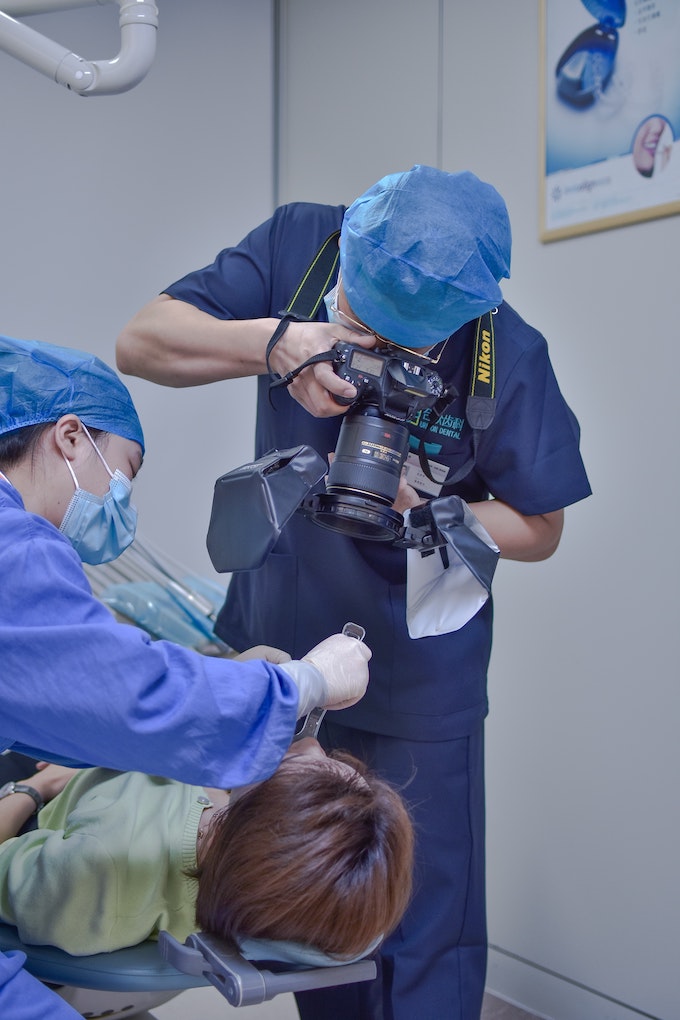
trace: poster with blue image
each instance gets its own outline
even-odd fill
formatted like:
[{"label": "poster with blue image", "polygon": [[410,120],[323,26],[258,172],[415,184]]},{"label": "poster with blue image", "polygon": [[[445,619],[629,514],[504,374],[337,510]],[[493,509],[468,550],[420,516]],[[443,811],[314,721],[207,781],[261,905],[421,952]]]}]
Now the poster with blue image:
[{"label": "poster with blue image", "polygon": [[541,197],[541,239],[545,241],[680,212],[680,0],[542,0],[541,133],[542,184]]}]

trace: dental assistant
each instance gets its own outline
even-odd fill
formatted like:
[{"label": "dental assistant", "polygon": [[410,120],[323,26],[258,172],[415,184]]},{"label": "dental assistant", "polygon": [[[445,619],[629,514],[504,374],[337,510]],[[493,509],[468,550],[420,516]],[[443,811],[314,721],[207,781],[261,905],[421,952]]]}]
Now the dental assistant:
[{"label": "dental assistant", "polygon": [[[208,657],[166,641],[154,641],[137,627],[121,623],[93,596],[81,562],[100,563],[114,559],[133,541],[137,514],[130,500],[131,483],[142,463],[145,439],[128,390],[109,366],[88,353],[45,343],[0,337],[0,738],[0,750],[10,747],[35,757],[58,758],[119,770],[140,771],[224,789],[264,779],[274,772],[291,741],[297,718],[318,704],[333,709],[354,703],[367,689],[369,651],[362,643],[335,633],[296,661],[275,664],[263,658],[246,661]],[[0,1015],[7,1020],[77,1015],[21,970],[23,954],[0,955]]]}]

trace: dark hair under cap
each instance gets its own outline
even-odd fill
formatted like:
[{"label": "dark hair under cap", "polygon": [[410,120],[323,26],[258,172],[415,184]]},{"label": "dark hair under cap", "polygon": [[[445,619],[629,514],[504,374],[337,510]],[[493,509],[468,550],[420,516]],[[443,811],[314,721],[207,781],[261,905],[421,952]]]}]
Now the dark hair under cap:
[{"label": "dark hair under cap", "polygon": [[111,368],[93,354],[34,340],[23,340],[0,336],[0,435],[36,424],[56,421],[65,414],[75,413],[86,426],[99,429],[139,443],[144,451],[143,431],[129,391]]}]

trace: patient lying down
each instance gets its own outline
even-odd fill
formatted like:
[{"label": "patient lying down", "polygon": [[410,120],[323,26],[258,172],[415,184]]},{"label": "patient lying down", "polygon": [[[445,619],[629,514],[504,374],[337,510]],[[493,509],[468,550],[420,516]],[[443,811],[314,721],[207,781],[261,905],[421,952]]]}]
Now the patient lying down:
[{"label": "patient lying down", "polygon": [[307,738],[293,745],[272,777],[261,783],[227,793],[136,773],[120,773],[97,768],[76,771],[49,764],[24,781],[51,801],[38,814],[38,829],[15,836],[32,809],[29,795],[11,795],[0,802],[0,919],[17,927],[23,943],[50,944],[74,955],[87,955],[133,945],[167,930],[181,941],[199,929],[240,945],[249,939],[287,940],[342,959],[359,956],[398,924],[410,897],[413,848],[412,826],[400,796],[354,759],[336,752],[328,758],[315,740]]}]

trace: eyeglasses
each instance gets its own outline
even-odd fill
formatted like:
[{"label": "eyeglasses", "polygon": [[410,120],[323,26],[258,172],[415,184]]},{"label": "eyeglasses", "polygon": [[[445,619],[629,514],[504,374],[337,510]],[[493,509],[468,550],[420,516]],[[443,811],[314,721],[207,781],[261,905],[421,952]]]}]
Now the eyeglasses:
[{"label": "eyeglasses", "polygon": [[337,303],[339,290],[341,283],[341,275],[339,273],[334,296],[330,302],[329,309],[338,323],[364,336],[374,337],[379,349],[394,349],[407,356],[419,358],[428,363],[437,364],[441,357],[447,342],[448,337],[423,351],[403,346],[377,333],[344,312],[339,308]]}]

